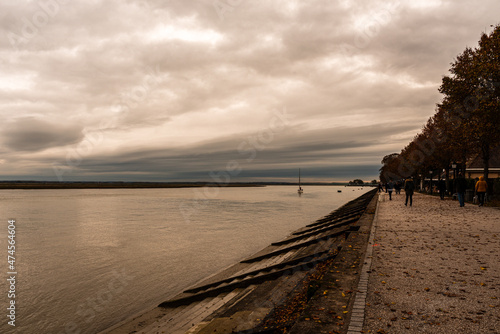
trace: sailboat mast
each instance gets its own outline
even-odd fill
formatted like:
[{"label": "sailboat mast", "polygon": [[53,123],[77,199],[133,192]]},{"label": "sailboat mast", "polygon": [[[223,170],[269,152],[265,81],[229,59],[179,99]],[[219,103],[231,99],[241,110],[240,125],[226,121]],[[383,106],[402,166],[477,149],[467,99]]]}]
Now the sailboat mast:
[{"label": "sailboat mast", "polygon": [[301,187],[301,178],[300,167],[299,169],[299,185],[298,192],[300,196],[303,192],[303,189]]}]

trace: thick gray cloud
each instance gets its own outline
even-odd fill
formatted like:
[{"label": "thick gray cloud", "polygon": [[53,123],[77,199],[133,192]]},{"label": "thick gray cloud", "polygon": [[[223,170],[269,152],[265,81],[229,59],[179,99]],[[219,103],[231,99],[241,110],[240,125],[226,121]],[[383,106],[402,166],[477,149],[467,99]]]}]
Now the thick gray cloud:
[{"label": "thick gray cloud", "polygon": [[[242,171],[234,174],[234,180],[283,179],[293,176],[300,166],[313,179],[327,181],[352,179],[356,177],[375,178],[382,155],[399,151],[419,130],[440,100],[437,89],[451,62],[467,46],[475,46],[481,33],[497,23],[500,4],[492,0],[479,3],[467,0],[363,1],[342,0],[336,1],[225,1],[80,1],[43,0],[0,3],[0,115],[4,121],[0,129],[0,178],[104,180],[165,180],[210,179],[209,172],[225,171],[229,162],[237,162]],[[277,123],[276,115],[285,111],[286,119]]]},{"label": "thick gray cloud", "polygon": [[70,145],[81,141],[84,137],[80,128],[76,125],[51,124],[45,121],[32,118],[21,118],[12,122],[8,122],[4,124],[2,133],[3,137],[3,143],[7,149],[18,151],[27,151],[31,152],[44,150],[53,147]]}]

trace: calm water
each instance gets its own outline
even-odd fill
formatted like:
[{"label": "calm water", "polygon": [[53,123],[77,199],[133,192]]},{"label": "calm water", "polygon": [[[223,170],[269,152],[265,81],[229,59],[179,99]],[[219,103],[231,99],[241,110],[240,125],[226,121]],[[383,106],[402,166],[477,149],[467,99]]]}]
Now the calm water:
[{"label": "calm water", "polygon": [[7,325],[8,287],[5,278],[0,281],[0,301],[3,312],[0,333],[96,333],[139,312],[152,308],[203,278],[216,272],[246,257],[369,190],[327,186],[308,186],[300,198],[293,186],[271,186],[260,188],[233,188],[213,189],[206,193],[201,189],[21,190],[0,191],[0,215],[2,230],[0,241],[2,277],[8,272],[7,255],[7,221],[12,218],[16,219],[16,328]]}]

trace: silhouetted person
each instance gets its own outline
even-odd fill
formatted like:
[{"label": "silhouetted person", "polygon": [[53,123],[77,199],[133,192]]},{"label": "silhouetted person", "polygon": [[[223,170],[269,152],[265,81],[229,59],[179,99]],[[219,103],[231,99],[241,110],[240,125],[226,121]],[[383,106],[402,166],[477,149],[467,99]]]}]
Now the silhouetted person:
[{"label": "silhouetted person", "polygon": [[407,206],[409,199],[410,205],[411,208],[412,204],[412,198],[415,188],[415,184],[412,178],[410,176],[409,178],[405,180],[404,188],[406,195],[405,207],[406,206]]},{"label": "silhouetted person", "polygon": [[460,205],[460,207],[464,207],[464,198],[467,186],[467,184],[465,178],[464,178],[462,173],[459,173],[458,177],[455,182],[456,186],[456,190],[458,198]]},{"label": "silhouetted person", "polygon": [[483,206],[484,204],[485,194],[488,188],[486,181],[485,181],[483,176],[480,176],[475,186],[475,190],[477,194],[479,203],[479,206]]},{"label": "silhouetted person", "polygon": [[401,185],[402,186],[400,181],[397,181],[394,186],[395,192],[395,194],[400,194],[401,189]]},{"label": "silhouetted person", "polygon": [[441,200],[444,200],[444,198],[446,190],[446,184],[444,179],[440,178],[438,182],[438,188]]},{"label": "silhouetted person", "polygon": [[394,184],[392,180],[387,184],[387,191],[389,194],[389,199],[392,200],[392,193],[394,188]]}]

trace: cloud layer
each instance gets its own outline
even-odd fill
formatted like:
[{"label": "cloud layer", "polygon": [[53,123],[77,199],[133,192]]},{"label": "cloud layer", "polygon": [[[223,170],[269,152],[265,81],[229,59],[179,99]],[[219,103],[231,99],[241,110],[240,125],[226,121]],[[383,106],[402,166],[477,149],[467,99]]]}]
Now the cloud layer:
[{"label": "cloud layer", "polygon": [[310,180],[333,181],[377,177],[379,164],[383,155],[399,151],[419,130],[440,100],[437,89],[451,62],[467,46],[475,46],[481,33],[497,23],[500,3],[490,0],[482,2],[434,0],[404,1],[246,1],[107,1],[73,2],[56,0],[1,2],[0,77],[0,114],[5,121],[0,126],[0,177],[4,179],[122,180],[209,180],[214,173],[231,172],[232,181],[293,179],[299,166]]}]

